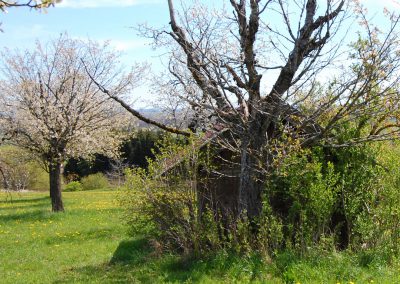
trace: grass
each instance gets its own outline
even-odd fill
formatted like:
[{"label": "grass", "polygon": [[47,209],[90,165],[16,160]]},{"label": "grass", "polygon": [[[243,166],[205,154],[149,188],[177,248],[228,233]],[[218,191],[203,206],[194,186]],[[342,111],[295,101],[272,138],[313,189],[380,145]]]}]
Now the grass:
[{"label": "grass", "polygon": [[80,267],[91,266],[108,262],[121,240],[126,237],[124,233],[124,228],[119,219],[119,209],[114,201],[115,193],[108,191],[90,191],[92,192],[64,193],[65,207],[67,211],[65,213],[55,214],[50,212],[50,200],[47,193],[32,193],[14,194],[12,202],[6,200],[6,194],[0,194],[0,267],[1,283],[50,283],[61,280],[63,276]]},{"label": "grass", "polygon": [[397,262],[388,266],[370,256],[353,255],[347,252],[326,254],[318,253],[301,258],[288,252],[277,255],[273,261],[267,262],[256,256],[243,257],[225,252],[220,252],[201,258],[185,258],[170,254],[158,255],[152,250],[148,240],[142,236],[130,238],[121,219],[121,210],[117,204],[115,191],[93,191],[64,193],[66,213],[55,214],[50,212],[50,201],[46,193],[33,193],[13,194],[13,202],[7,201],[5,193],[0,193],[0,283],[250,283],[400,283],[400,266]]}]

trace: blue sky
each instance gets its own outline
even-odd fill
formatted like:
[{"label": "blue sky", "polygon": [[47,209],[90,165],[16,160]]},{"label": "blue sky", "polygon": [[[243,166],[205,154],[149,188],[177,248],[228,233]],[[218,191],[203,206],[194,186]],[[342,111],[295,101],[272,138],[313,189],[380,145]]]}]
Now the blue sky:
[{"label": "blue sky", "polygon": [[101,41],[110,40],[112,45],[126,54],[125,59],[127,64],[134,61],[139,61],[156,54],[150,50],[146,40],[137,36],[135,30],[131,28],[139,23],[147,22],[152,25],[161,26],[168,24],[168,17],[166,1],[160,0],[65,0],[56,8],[49,8],[46,13],[20,8],[9,9],[8,13],[1,15],[2,28],[4,32],[0,35],[0,48],[5,47],[26,49],[31,47],[35,40],[47,41],[66,31],[71,37],[88,38]]},{"label": "blue sky", "polygon": [[[146,22],[153,26],[159,27],[168,24],[167,0],[64,0],[54,8],[48,9],[46,13],[20,8],[9,9],[8,13],[1,15],[2,28],[5,32],[0,35],[0,48],[7,47],[30,48],[36,39],[45,41],[66,31],[72,37],[90,38],[96,40],[110,40],[114,47],[125,52],[127,62],[148,58],[157,54],[150,50],[146,40],[136,35],[136,31],[131,28],[139,23]],[[399,0],[361,0],[371,12],[381,11],[384,6],[400,9]]]},{"label": "blue sky", "polygon": [[[167,1],[161,0],[63,0],[62,3],[44,12],[40,12],[23,8],[8,9],[8,13],[1,14],[2,28],[4,32],[0,34],[0,49],[7,47],[12,49],[17,48],[23,50],[32,48],[36,40],[45,42],[56,37],[61,33],[67,32],[70,37],[104,41],[109,40],[112,46],[123,53],[123,64],[128,67],[137,62],[148,61],[156,70],[161,67],[159,56],[161,52],[152,50],[147,40],[137,35],[136,31],[132,28],[140,23],[147,23],[158,28],[168,24],[168,16]],[[132,95],[133,101],[148,94],[148,87],[144,86],[136,89]],[[141,108],[148,105],[143,102],[136,102]]]},{"label": "blue sky", "polygon": [[[46,41],[66,31],[71,37],[88,38],[101,41],[109,40],[115,48],[124,52],[124,63],[129,66],[136,61],[150,61],[156,67],[160,67],[158,56],[162,51],[153,51],[146,40],[136,35],[136,31],[132,27],[138,24],[147,22],[151,26],[159,27],[169,24],[167,0],[64,0],[54,8],[49,8],[46,13],[36,11],[23,8],[17,8],[9,9],[8,13],[1,14],[2,28],[4,32],[0,34],[0,50],[4,47],[26,49],[32,47],[36,39]],[[385,6],[392,10],[400,10],[399,0],[360,0],[367,7],[371,14],[380,14]],[[207,0],[211,3],[222,3],[217,0],[212,1]],[[147,91],[143,87],[139,92],[143,93]]]}]

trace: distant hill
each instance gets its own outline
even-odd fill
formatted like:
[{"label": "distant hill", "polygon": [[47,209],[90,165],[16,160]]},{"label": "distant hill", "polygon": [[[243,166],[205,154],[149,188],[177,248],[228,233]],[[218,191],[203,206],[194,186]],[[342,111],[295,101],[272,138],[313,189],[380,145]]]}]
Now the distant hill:
[{"label": "distant hill", "polygon": [[[179,126],[182,127],[187,127],[188,121],[184,121],[184,119],[185,118],[179,117],[184,115],[184,111],[178,113],[178,119],[174,118],[168,113],[161,109],[157,108],[143,108],[138,110],[141,114],[153,120],[169,125],[177,127]],[[149,124],[142,121],[138,121],[138,127],[141,128],[152,128],[156,126],[149,125]]]}]

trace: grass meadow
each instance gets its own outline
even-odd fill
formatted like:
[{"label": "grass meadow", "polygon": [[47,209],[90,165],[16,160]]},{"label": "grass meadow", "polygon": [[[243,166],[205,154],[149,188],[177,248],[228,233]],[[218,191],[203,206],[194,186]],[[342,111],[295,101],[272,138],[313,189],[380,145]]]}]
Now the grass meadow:
[{"label": "grass meadow", "polygon": [[301,258],[289,253],[282,253],[269,261],[256,256],[240,257],[224,252],[197,259],[180,257],[166,253],[161,255],[152,247],[151,242],[143,236],[129,237],[122,219],[122,212],[116,200],[117,195],[116,191],[96,190],[79,192],[65,192],[64,197],[66,212],[55,214],[50,212],[50,201],[47,193],[14,193],[10,196],[0,192],[0,283],[160,283],[382,283],[400,283],[400,266],[397,262],[387,266],[374,259],[364,261],[367,256],[353,255],[345,252],[326,255],[319,253]]}]

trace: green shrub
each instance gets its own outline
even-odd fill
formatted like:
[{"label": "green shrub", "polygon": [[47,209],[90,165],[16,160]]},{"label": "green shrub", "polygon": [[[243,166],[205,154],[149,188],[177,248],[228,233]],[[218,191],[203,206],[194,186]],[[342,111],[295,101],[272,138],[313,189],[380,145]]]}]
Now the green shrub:
[{"label": "green shrub", "polygon": [[[165,249],[176,250],[187,253],[192,252],[196,253],[208,250],[212,248],[221,248],[218,232],[222,230],[214,220],[215,216],[209,211],[200,209],[195,185],[198,181],[197,171],[201,164],[205,170],[207,156],[199,152],[194,146],[194,141],[178,141],[166,138],[159,147],[160,153],[156,155],[155,160],[149,160],[148,171],[140,168],[128,169],[126,173],[126,189],[120,199],[126,210],[126,217],[133,233],[147,234],[151,238],[157,239]],[[168,172],[164,170],[169,167]]]},{"label": "green shrub", "polygon": [[[195,146],[200,144],[197,139],[179,140],[166,138],[160,144],[154,160],[149,160],[148,170],[137,168],[126,170],[126,186],[120,198],[122,204],[126,209],[126,219],[133,235],[145,233],[147,238],[156,239],[164,249],[197,255],[222,249],[246,254],[256,248],[260,254],[264,254],[266,248],[277,248],[282,239],[281,228],[279,219],[269,215],[259,220],[260,228],[259,234],[254,236],[251,230],[250,222],[245,216],[236,219],[233,212],[212,207],[215,203],[213,189],[208,187],[213,180],[208,180],[208,174],[217,168],[212,163],[213,152],[211,148],[205,147],[200,150]],[[196,191],[201,187],[201,192]]]},{"label": "green shrub", "polygon": [[285,246],[293,246],[303,251],[317,242],[329,232],[329,225],[336,200],[339,175],[335,172],[334,163],[323,161],[320,151],[300,150],[286,157],[282,163],[268,181],[266,193],[268,201],[273,209],[267,214],[270,214],[281,217],[284,228],[284,238],[286,242]]},{"label": "green shrub", "polygon": [[[128,170],[126,188],[121,200],[127,211],[127,219],[133,232],[147,234],[156,239],[166,248],[177,248],[185,252],[203,252],[223,248],[246,253],[255,249],[263,254],[275,255],[281,251],[292,251],[297,254],[304,254],[311,250],[317,251],[323,254],[340,249],[351,249],[360,252],[367,252],[360,261],[364,265],[379,262],[400,254],[400,190],[400,146],[393,143],[366,144],[343,148],[314,147],[286,153],[273,170],[266,181],[263,204],[263,213],[258,222],[258,232],[249,230],[249,220],[242,216],[234,220],[226,219],[218,209],[199,207],[200,201],[196,186],[207,184],[206,177],[198,175],[200,169],[204,172],[215,169],[210,163],[211,150],[198,151],[193,140],[181,143],[165,142],[153,161],[149,161],[148,171],[141,169]],[[291,274],[287,272],[287,281],[291,280]],[[180,157],[175,163],[173,157]]]},{"label": "green shrub", "polygon": [[395,257],[400,255],[400,191],[400,142],[386,142],[379,144],[376,162],[376,168],[381,170],[380,171],[369,194],[373,197],[367,202],[363,201],[364,212],[355,221],[355,230],[359,236],[359,240],[357,249],[361,248],[369,251],[373,254],[389,261]]},{"label": "green shrub", "polygon": [[271,214],[282,219],[284,242],[283,246],[287,248],[294,248],[303,252],[314,246],[320,246],[327,250],[331,250],[335,248],[360,248],[365,245],[366,239],[376,240],[379,234],[373,233],[377,226],[371,218],[374,216],[373,211],[379,203],[377,193],[381,192],[383,171],[381,166],[376,165],[380,153],[371,145],[361,145],[347,148],[333,149],[319,147],[303,150],[299,150],[286,156],[267,181],[266,203],[270,203],[272,209]]},{"label": "green shrub", "polygon": [[82,184],[78,181],[73,181],[69,183],[65,186],[64,191],[69,192],[82,191],[83,189],[83,188]]},{"label": "green shrub", "polygon": [[106,177],[101,173],[97,173],[95,174],[89,175],[81,179],[82,189],[83,190],[87,190],[102,189],[107,188],[109,187],[109,183]]}]

